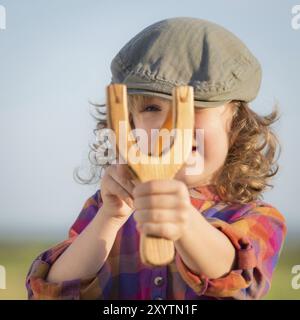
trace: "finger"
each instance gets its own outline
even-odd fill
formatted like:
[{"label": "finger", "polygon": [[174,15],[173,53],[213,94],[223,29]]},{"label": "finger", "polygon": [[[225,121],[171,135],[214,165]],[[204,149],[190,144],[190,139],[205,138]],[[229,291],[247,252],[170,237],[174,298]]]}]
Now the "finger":
[{"label": "finger", "polygon": [[[131,182],[131,185],[132,189],[133,189],[137,182],[138,184],[139,180],[137,176],[133,170],[128,165],[122,164],[124,165],[118,165],[117,167],[117,171],[119,175],[127,179]],[[132,190],[131,191],[132,193]]]},{"label": "finger", "polygon": [[183,214],[177,215],[175,214],[174,210],[166,209],[154,209],[150,210],[139,210],[134,212],[134,219],[139,223],[145,223],[149,222],[153,223],[172,222],[172,223],[177,222],[184,222],[186,217],[186,215],[182,213]]},{"label": "finger", "polygon": [[125,175],[131,180],[139,180],[137,175],[133,169],[134,168],[132,168],[127,164],[120,164],[119,166],[121,170],[123,170]]},{"label": "finger", "polygon": [[183,200],[177,197],[174,197],[174,195],[152,195],[150,196],[149,196],[134,198],[133,203],[136,210],[153,209],[174,209],[180,207],[181,207],[181,201]]},{"label": "finger", "polygon": [[133,192],[133,198],[147,195],[160,194],[164,193],[165,194],[178,193],[178,195],[183,196],[187,194],[188,193],[186,185],[181,181],[173,179],[171,180],[162,180],[158,179],[156,180],[152,180],[142,183],[141,183],[134,187]]},{"label": "finger", "polygon": [[142,225],[141,224],[137,222],[136,225],[137,230],[140,232],[142,232]]},{"label": "finger", "polygon": [[145,233],[147,235],[151,236],[155,236],[172,240],[175,238],[178,232],[177,228],[174,224],[170,223],[157,224],[153,223],[146,223],[141,225],[141,232]]},{"label": "finger", "polygon": [[110,193],[117,196],[121,199],[126,202],[126,203],[129,207],[133,208],[133,200],[130,194],[118,183],[109,175],[108,177],[107,175],[106,182],[105,180],[107,191],[108,189]]},{"label": "finger", "polygon": [[[134,186],[129,178],[126,177],[126,174],[123,170],[125,169],[117,169],[119,168],[117,167],[121,165],[115,165],[110,168],[109,175],[120,185],[129,193],[130,197],[133,197],[132,193]],[[125,175],[123,174],[125,173]]]}]

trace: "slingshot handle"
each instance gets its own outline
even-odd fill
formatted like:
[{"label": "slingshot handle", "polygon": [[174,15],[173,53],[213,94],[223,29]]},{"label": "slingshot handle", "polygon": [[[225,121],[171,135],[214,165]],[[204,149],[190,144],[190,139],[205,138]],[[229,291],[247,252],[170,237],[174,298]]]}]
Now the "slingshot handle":
[{"label": "slingshot handle", "polygon": [[158,266],[163,266],[168,264],[172,262],[174,258],[175,253],[174,244],[172,240],[150,236],[145,234],[141,233],[140,244],[140,256],[143,263],[147,265]]}]

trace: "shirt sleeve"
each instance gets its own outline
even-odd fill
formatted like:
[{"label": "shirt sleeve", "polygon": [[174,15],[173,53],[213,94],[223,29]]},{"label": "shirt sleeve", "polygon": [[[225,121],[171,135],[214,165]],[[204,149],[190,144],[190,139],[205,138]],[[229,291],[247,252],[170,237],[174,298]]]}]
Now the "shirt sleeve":
[{"label": "shirt sleeve", "polygon": [[[26,286],[28,294],[28,299],[33,300],[43,300],[50,299],[59,300],[100,299],[103,294],[102,290],[105,284],[109,281],[111,274],[111,269],[108,261],[107,260],[95,276],[88,279],[76,279],[69,281],[65,281],[57,283],[46,281],[49,270],[54,263],[59,257],[69,246],[89,223],[93,219],[102,203],[100,197],[100,191],[98,190],[95,194],[86,200],[82,209],[78,217],[69,230],[68,238],[42,253],[33,261],[26,278]],[[99,285],[100,279],[102,285]]]},{"label": "shirt sleeve", "polygon": [[206,218],[210,223],[227,236],[233,245],[236,251],[236,260],[235,267],[226,275],[217,279],[210,279],[203,274],[196,274],[186,266],[184,262],[176,251],[175,260],[177,268],[183,279],[193,290],[198,295],[204,295],[221,299],[259,299],[265,295],[270,288],[272,275],[282,249],[287,230],[285,220],[281,214],[276,208],[269,206],[258,206],[242,216],[237,218],[233,216],[226,221],[216,218]]}]

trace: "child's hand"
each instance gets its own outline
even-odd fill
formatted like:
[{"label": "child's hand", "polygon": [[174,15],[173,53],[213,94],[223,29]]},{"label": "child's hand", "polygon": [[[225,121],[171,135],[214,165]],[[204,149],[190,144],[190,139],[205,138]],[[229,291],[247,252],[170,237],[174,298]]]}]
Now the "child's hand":
[{"label": "child's hand", "polygon": [[140,232],[176,241],[189,229],[189,224],[191,220],[191,215],[195,210],[190,201],[190,197],[186,185],[182,182],[178,180],[154,180],[143,183],[137,184],[133,191],[134,203],[136,210],[134,217],[137,223],[137,228]]},{"label": "child's hand", "polygon": [[102,179],[100,188],[101,192],[101,196],[103,201],[103,207],[105,214],[121,225],[127,220],[133,211],[133,200],[132,193],[134,186],[134,179],[128,168],[125,164],[113,164],[106,169],[105,174]]}]

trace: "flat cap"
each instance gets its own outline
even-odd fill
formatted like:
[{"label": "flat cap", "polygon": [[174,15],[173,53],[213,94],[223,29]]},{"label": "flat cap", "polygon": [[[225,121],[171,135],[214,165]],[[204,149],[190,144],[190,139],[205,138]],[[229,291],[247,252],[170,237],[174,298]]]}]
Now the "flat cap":
[{"label": "flat cap", "polygon": [[138,94],[154,96],[171,99],[173,86],[186,85],[194,86],[194,102],[196,107],[213,107],[221,105],[233,100],[252,101],[257,95],[260,87],[262,73],[260,63],[241,40],[228,30],[210,21],[191,17],[174,17],[162,20],[150,25],[137,34],[123,46],[113,59],[110,66],[112,75],[110,83],[121,83],[126,84],[128,94]]}]

